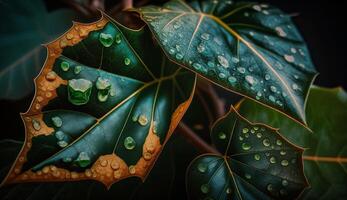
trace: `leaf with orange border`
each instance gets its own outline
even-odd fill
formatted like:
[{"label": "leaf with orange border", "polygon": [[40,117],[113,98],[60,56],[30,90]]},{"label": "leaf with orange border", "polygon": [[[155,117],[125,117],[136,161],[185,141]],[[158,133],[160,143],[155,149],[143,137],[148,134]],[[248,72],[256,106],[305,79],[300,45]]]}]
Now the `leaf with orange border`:
[{"label": "leaf with orange border", "polygon": [[195,87],[196,75],[181,68],[167,59],[160,49],[152,39],[150,31],[145,27],[135,30],[127,28],[104,14],[98,22],[88,24],[74,23],[73,27],[58,39],[46,45],[48,53],[47,59],[39,76],[35,79],[36,91],[35,96],[28,111],[22,115],[26,131],[26,139],[22,149],[3,184],[23,182],[44,181],[72,181],[92,179],[99,181],[108,187],[120,180],[132,176],[140,177],[143,181],[153,166],[161,151],[191,102]]},{"label": "leaf with orange border", "polygon": [[239,103],[238,108],[240,113],[251,120],[269,124],[274,127],[279,127],[283,136],[303,147],[306,148],[303,158],[304,160],[304,172],[307,177],[311,187],[307,189],[301,197],[301,199],[344,199],[347,195],[346,187],[347,183],[347,136],[345,133],[347,129],[346,118],[347,120],[347,93],[341,88],[327,89],[329,88],[312,87],[309,95],[306,112],[308,125],[311,127],[313,132],[311,132],[270,110],[260,106],[250,101],[246,100]]}]

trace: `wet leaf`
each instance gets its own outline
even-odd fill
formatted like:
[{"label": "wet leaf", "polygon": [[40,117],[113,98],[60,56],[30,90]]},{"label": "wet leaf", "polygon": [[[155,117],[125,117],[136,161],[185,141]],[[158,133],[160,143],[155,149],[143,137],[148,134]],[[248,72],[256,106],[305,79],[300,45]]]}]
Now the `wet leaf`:
[{"label": "wet leaf", "polygon": [[152,31],[166,53],[171,59],[217,84],[227,89],[259,102],[286,114],[304,124],[305,120],[304,106],[307,93],[316,73],[311,61],[304,41],[291,21],[290,17],[278,9],[264,4],[224,1],[207,0],[203,1],[192,1],[188,4],[182,0],[172,0],[161,7],[155,6],[149,6],[137,9]]},{"label": "wet leaf", "polygon": [[19,99],[33,92],[34,86],[32,80],[39,72],[43,63],[45,55],[44,47],[41,45],[55,38],[71,25],[71,21],[75,18],[76,14],[66,9],[61,9],[50,12],[46,10],[44,2],[40,0],[24,1],[26,0],[5,0],[0,2],[0,19],[1,24],[6,24],[6,27],[1,28],[0,35],[1,60],[0,73],[0,99]]},{"label": "wet leaf", "polygon": [[216,147],[224,155],[204,154],[196,158],[191,164],[187,173],[187,190],[192,200],[193,199],[292,199],[296,198],[307,186],[306,180],[303,173],[302,158],[303,149],[298,148],[286,140],[279,134],[278,130],[262,124],[249,122],[235,111],[232,107],[230,112],[225,116],[216,122],[212,129],[211,136],[213,143]]},{"label": "wet leaf", "polygon": [[308,99],[306,111],[308,124],[313,132],[307,130],[287,119],[277,113],[256,104],[245,99],[240,105],[239,110],[241,114],[253,121],[265,123],[269,124],[274,127],[279,127],[283,135],[294,143],[306,148],[303,158],[304,162],[305,174],[308,179],[311,188],[307,189],[301,199],[341,199],[345,198],[347,194],[346,190],[347,180],[347,136],[345,132],[347,129],[346,118],[347,120],[347,93],[341,88],[328,89],[326,88],[315,87],[311,89]]},{"label": "wet leaf", "polygon": [[75,23],[73,27],[58,39],[47,45],[48,56],[40,75],[35,79],[36,93],[31,106],[27,112],[22,115],[26,130],[26,142],[4,183],[43,181],[67,181],[96,180],[101,182],[108,187],[120,180],[135,176],[144,180],[153,166],[162,149],[180,120],[192,100],[196,79],[194,74],[181,68],[168,60],[151,38],[151,33],[146,27],[136,30],[129,29],[104,15],[99,21],[89,24]]}]

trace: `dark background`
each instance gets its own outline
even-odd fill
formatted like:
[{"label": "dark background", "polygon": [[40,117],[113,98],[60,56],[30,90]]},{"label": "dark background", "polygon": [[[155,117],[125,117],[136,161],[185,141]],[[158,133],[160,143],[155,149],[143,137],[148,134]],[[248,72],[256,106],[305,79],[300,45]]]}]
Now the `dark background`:
[{"label": "dark background", "polygon": [[[306,41],[311,54],[312,59],[317,70],[320,73],[314,84],[327,87],[333,87],[342,86],[346,91],[347,87],[346,52],[346,21],[347,18],[346,1],[318,1],[296,0],[267,0],[259,2],[268,3],[276,6],[289,13],[296,16],[292,18]],[[32,94],[19,101],[8,101],[0,100],[1,115],[1,130],[0,139],[11,137],[11,138],[24,140],[24,129],[19,114],[26,111],[30,104],[33,94]],[[65,7],[67,6],[57,1],[46,1],[49,9],[53,10],[60,7]],[[116,0],[111,1],[106,1],[106,5],[112,5],[119,2]],[[177,184],[184,184],[184,179],[180,179]]]}]

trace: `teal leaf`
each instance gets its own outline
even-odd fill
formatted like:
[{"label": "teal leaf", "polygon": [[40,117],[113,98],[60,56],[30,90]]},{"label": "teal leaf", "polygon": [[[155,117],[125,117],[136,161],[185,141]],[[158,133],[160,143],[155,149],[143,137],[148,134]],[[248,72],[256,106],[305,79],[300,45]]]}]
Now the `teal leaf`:
[{"label": "teal leaf", "polygon": [[311,132],[287,119],[277,113],[256,104],[247,100],[241,102],[239,108],[239,113],[253,121],[265,123],[281,129],[281,134],[291,141],[306,149],[303,156],[304,162],[304,171],[311,187],[304,192],[301,199],[344,199],[347,195],[346,189],[347,181],[347,136],[345,133],[347,129],[346,118],[347,120],[347,93],[341,88],[336,88],[332,89],[317,87],[313,87],[310,92],[308,99],[306,112],[308,125],[313,130]]},{"label": "teal leaf", "polygon": [[187,3],[182,0],[172,0],[160,7],[156,6],[143,7],[136,10],[148,25],[161,45],[168,57],[183,66],[197,73],[216,84],[284,113],[304,124],[305,118],[304,106],[308,90],[316,74],[306,46],[302,38],[292,22],[289,15],[284,14],[281,10],[271,6],[263,4],[227,1],[204,0],[200,1],[195,0]]},{"label": "teal leaf", "polygon": [[70,26],[72,21],[76,16],[72,11],[65,9],[61,9],[54,11],[48,12],[43,1],[39,0],[26,1],[24,0],[5,0],[0,2],[0,21],[3,26],[0,31],[0,43],[1,53],[0,57],[1,61],[0,70],[0,83],[1,87],[0,94],[0,99],[19,99],[33,92],[34,86],[32,80],[39,73],[45,57],[45,50],[41,45],[55,38]]},{"label": "teal leaf", "polygon": [[303,173],[302,158],[303,149],[295,146],[282,137],[277,130],[266,125],[250,122],[237,113],[232,106],[229,113],[216,122],[211,132],[212,143],[223,155],[208,154],[204,154],[193,160],[187,172],[187,190],[192,200],[193,199],[292,199],[296,198],[307,186],[307,182]]},{"label": "teal leaf", "polygon": [[28,111],[22,115],[26,130],[26,141],[5,182],[6,184],[27,181],[62,181],[97,180],[109,187],[115,182],[130,177],[138,177],[144,180],[153,166],[162,149],[166,143],[188,107],[192,99],[195,87],[196,75],[170,62],[151,38],[151,33],[146,26],[134,31],[104,15],[99,21],[89,24],[74,23],[73,27],[62,36],[47,45],[48,56],[40,75],[35,79],[36,91],[32,104]]}]

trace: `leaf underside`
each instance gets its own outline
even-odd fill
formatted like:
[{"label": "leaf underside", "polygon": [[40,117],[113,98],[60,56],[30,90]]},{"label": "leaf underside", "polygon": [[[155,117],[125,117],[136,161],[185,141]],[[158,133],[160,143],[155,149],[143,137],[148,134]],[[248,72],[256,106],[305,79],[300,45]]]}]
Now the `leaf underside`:
[{"label": "leaf underside", "polygon": [[296,197],[307,187],[307,183],[303,173],[302,158],[303,149],[298,148],[280,136],[278,130],[262,124],[252,123],[248,121],[231,108],[230,112],[224,117],[217,121],[212,129],[211,136],[213,143],[216,147],[224,155],[204,154],[196,158],[191,164],[187,173],[187,189],[192,199],[280,199],[292,199]]},{"label": "leaf underside", "polygon": [[148,25],[167,55],[176,62],[196,72],[207,79],[223,87],[281,112],[305,125],[305,100],[311,83],[317,74],[310,59],[308,51],[302,38],[293,24],[290,17],[278,9],[264,4],[212,0],[200,1],[191,1],[189,4],[181,0],[172,0],[161,7],[155,6],[149,6],[137,9],[143,19]]},{"label": "leaf underside", "polygon": [[73,27],[58,39],[47,45],[48,55],[44,66],[39,76],[35,79],[36,89],[36,94],[28,111],[22,115],[26,130],[26,140],[22,150],[7,177],[5,184],[9,183],[41,181],[73,181],[90,179],[99,181],[108,187],[120,180],[132,176],[140,177],[143,181],[153,166],[163,147],[180,120],[190,103],[194,92],[196,77],[193,73],[183,69],[168,60],[151,38],[151,33],[146,27],[136,30],[129,29],[108,17],[103,15],[99,21],[89,24],[74,23]]},{"label": "leaf underside", "polygon": [[307,123],[313,132],[310,132],[300,126],[270,110],[265,109],[250,101],[245,100],[241,102],[238,109],[241,114],[253,121],[269,124],[274,127],[279,127],[283,136],[284,136],[294,143],[303,147],[306,149],[303,156],[304,162],[304,170],[311,187],[305,190],[300,199],[344,199],[347,194],[346,188],[347,182],[347,136],[345,133],[347,129],[346,118],[347,120],[347,93],[341,88],[328,89],[317,87],[313,87],[310,92],[308,99],[306,112],[307,116]]}]

